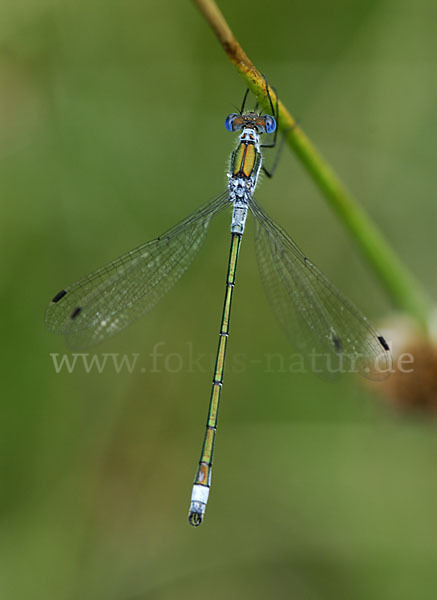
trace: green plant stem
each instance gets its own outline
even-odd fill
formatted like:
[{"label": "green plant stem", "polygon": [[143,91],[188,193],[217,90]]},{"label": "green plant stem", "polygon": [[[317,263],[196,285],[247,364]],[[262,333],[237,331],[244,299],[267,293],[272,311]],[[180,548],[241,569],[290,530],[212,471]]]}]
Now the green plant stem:
[{"label": "green plant stem", "polygon": [[[324,159],[279,99],[278,106],[278,124],[284,135],[288,146],[294,151],[341,221],[345,225],[396,306],[408,314],[425,330],[429,328],[431,302],[426,292],[400,260],[379,231],[331,167]],[[266,93],[265,78],[255,67],[236,39],[214,0],[193,0],[195,4],[212,28],[229,58],[242,76],[249,88],[266,111],[271,109]],[[270,94],[275,104],[276,98],[274,91],[270,88]]]}]

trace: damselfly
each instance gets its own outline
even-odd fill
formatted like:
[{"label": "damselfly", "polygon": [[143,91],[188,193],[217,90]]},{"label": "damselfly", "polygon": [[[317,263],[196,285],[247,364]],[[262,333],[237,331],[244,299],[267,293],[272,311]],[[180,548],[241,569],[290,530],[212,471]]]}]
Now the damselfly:
[{"label": "damselfly", "polygon": [[[274,108],[269,87],[266,81],[266,90],[272,110],[272,116],[255,111],[245,112],[246,93],[239,113],[232,113],[225,120],[226,130],[240,133],[237,145],[231,156],[228,177],[228,189],[159,237],[134,249],[56,294],[46,312],[46,325],[52,332],[64,335],[71,348],[84,348],[102,342],[120,331],[154,307],[186,271],[202,245],[212,218],[226,208],[232,208],[231,241],[227,271],[225,296],[204,441],[193,487],[188,521],[196,527],[202,523],[209,494],[214,446],[228,337],[231,308],[239,252],[248,212],[254,216],[257,260],[268,297],[280,323],[293,344],[308,354],[326,357],[325,371],[354,371],[372,379],[383,379],[390,370],[391,356],[388,344],[353,304],[339,292],[304,254],[285,231],[266,214],[253,196],[261,169],[269,175],[263,163],[262,147],[275,145],[277,130],[277,94]],[[274,134],[273,144],[261,144],[261,135]]]}]

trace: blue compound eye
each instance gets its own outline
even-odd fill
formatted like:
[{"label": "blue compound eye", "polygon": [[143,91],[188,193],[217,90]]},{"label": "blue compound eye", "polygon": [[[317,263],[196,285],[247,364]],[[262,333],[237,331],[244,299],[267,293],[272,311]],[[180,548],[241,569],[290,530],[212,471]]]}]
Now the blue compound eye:
[{"label": "blue compound eye", "polygon": [[269,133],[273,133],[276,129],[276,121],[274,117],[269,115],[267,115],[264,117],[266,133],[271,134]]},{"label": "blue compound eye", "polygon": [[233,132],[234,130],[234,123],[235,119],[239,116],[235,113],[231,113],[233,114],[228,115],[225,120],[225,127],[229,132]]}]

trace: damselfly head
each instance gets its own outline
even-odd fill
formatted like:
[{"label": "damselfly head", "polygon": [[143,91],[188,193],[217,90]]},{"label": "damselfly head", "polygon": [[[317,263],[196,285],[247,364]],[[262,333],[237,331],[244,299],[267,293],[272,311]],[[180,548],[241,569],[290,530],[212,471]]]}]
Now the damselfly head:
[{"label": "damselfly head", "polygon": [[256,129],[259,134],[264,133],[270,134],[274,132],[276,128],[276,121],[274,117],[270,115],[265,115],[261,116],[260,114],[253,112],[247,112],[249,113],[241,114],[233,113],[227,116],[225,120],[225,127],[229,132],[233,132],[247,128],[251,128]]}]

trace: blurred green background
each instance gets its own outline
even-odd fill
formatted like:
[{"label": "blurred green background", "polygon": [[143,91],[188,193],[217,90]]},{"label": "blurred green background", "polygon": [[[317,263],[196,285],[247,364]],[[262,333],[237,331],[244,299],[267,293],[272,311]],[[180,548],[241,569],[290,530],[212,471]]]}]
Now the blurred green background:
[{"label": "blurred green background", "polygon": [[[268,307],[257,272],[250,226],[242,245],[211,495],[204,525],[196,531],[186,523],[189,497],[202,439],[212,371],[189,364],[189,352],[215,354],[228,250],[229,213],[215,219],[200,257],[183,279],[153,312],[121,335],[96,348],[96,353],[141,354],[133,374],[123,370],[56,372],[50,354],[68,352],[63,340],[46,333],[42,317],[47,303],[59,289],[130,248],[158,235],[225,187],[226,163],[234,141],[222,126],[225,117],[241,99],[245,87],[191,2],[3,0],[0,7],[0,141],[2,347],[0,590],[2,599],[119,600],[209,598],[385,599],[435,598],[437,541],[436,431],[432,423],[400,417],[378,393],[349,377],[330,385],[312,376],[266,369],[265,356],[277,352],[286,358],[293,353]],[[358,197],[405,262],[435,296],[435,262],[436,19],[437,7],[431,0],[343,1],[221,0],[220,6],[246,51],[277,88],[287,106]],[[286,149],[274,180],[264,181],[256,196],[274,218],[280,221],[326,274],[376,322],[393,309],[352,243],[294,157]],[[150,354],[158,343],[162,354],[153,373]]]}]

